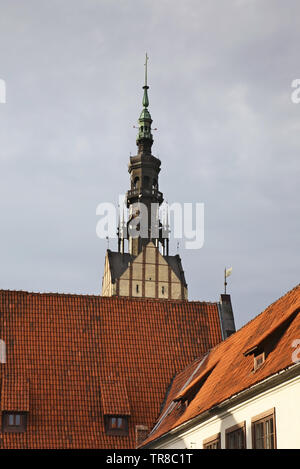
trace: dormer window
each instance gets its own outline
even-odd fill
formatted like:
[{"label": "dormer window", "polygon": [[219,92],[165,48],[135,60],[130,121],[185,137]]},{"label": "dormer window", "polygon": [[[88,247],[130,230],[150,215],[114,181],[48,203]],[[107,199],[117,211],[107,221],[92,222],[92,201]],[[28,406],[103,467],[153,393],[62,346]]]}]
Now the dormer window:
[{"label": "dormer window", "polygon": [[105,429],[107,434],[112,435],[116,435],[120,436],[124,435],[128,435],[128,417],[126,416],[106,416],[105,419]]},{"label": "dormer window", "polygon": [[128,435],[129,431],[129,418],[131,414],[130,409],[126,386],[124,381],[121,379],[109,379],[101,381],[101,399],[103,408],[105,432],[109,435],[122,436]]},{"label": "dormer window", "polygon": [[[181,412],[188,406],[198,393],[199,391],[215,368],[218,362],[214,362],[210,367],[206,368],[203,372],[199,374],[197,378],[191,381],[192,382],[188,381],[179,394],[175,397],[174,402],[181,402]],[[206,357],[199,362],[198,370],[205,361]]]},{"label": "dormer window", "polygon": [[261,367],[265,360],[265,353],[263,352],[256,355],[254,357],[254,371],[258,370]]},{"label": "dormer window", "polygon": [[21,433],[26,431],[27,415],[26,413],[8,412],[3,412],[2,415],[2,432],[7,433]]},{"label": "dormer window", "polygon": [[257,371],[264,363],[267,360],[270,353],[273,352],[278,343],[293,321],[297,316],[300,310],[298,309],[294,311],[293,310],[286,314],[272,326],[272,328],[267,330],[263,333],[259,334],[257,338],[249,342],[247,348],[244,352],[244,356],[252,355],[252,360],[254,361],[254,365],[252,371],[253,372]]},{"label": "dormer window", "polygon": [[29,382],[23,375],[9,375],[3,378],[1,388],[1,402],[2,422],[2,433],[22,433],[26,431],[27,423],[27,418],[29,411]]}]

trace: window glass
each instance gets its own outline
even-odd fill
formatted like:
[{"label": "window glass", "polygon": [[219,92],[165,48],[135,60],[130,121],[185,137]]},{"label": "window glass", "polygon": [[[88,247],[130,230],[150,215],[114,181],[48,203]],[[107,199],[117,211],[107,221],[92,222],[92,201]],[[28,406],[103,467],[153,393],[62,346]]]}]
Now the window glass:
[{"label": "window glass", "polygon": [[274,449],[275,445],[274,417],[272,416],[261,419],[260,421],[254,422],[253,431],[254,429],[254,449]]},{"label": "window glass", "polygon": [[112,419],[111,417],[111,428],[117,428],[117,420],[114,416]]},{"label": "window glass", "polygon": [[2,430],[3,432],[14,433],[18,433],[25,432],[26,430],[26,418],[27,418],[26,414],[22,413],[23,414],[12,412],[3,412],[2,415]]},{"label": "window glass", "polygon": [[270,419],[265,422],[266,444],[266,449],[272,449],[274,448],[273,427],[273,419]]},{"label": "window glass", "polygon": [[128,422],[126,417],[116,416],[110,416],[105,419],[105,425],[106,431],[108,434],[117,435],[127,435],[128,433]]},{"label": "window glass", "polygon": [[244,447],[244,433],[243,428],[241,428],[236,430],[235,430],[227,434],[227,448],[230,449],[243,449]]},{"label": "window glass", "polygon": [[264,425],[262,421],[261,423],[257,423],[255,426],[256,447],[258,449],[263,449],[264,447]]},{"label": "window glass", "polygon": [[123,419],[122,418],[118,418],[118,428],[122,428],[123,426]]}]

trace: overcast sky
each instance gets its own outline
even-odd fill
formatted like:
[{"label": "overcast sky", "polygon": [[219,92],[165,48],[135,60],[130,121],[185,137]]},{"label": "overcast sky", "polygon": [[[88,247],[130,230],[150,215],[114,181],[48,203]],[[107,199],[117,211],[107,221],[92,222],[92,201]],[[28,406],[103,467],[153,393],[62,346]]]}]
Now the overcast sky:
[{"label": "overcast sky", "polygon": [[0,198],[1,220],[0,247],[0,288],[31,291],[100,294],[106,244],[96,236],[96,207],[101,202],[117,202],[118,196],[129,188],[128,162],[130,153],[136,154],[136,122],[141,111],[145,50],[149,56],[150,110],[155,128],[153,153],[161,159],[160,189],[169,202],[205,202],[205,243],[201,250],[186,250],[180,244],[180,252],[189,288],[189,300],[217,301],[223,290],[223,267],[233,266],[232,276],[228,280],[237,326],[241,326],[290,289],[299,283],[300,263],[299,255],[300,105],[291,102],[291,82],[299,77],[300,5],[298,0],[117,0],[18,0],[0,0],[0,79],[5,80],[7,88],[6,104],[0,104]]}]

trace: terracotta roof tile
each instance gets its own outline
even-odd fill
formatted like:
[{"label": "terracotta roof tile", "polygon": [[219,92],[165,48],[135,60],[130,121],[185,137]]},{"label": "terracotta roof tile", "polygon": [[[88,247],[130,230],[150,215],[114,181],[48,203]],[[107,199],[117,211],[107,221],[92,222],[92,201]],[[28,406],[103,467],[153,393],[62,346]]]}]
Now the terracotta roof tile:
[{"label": "terracotta roof tile", "polygon": [[[22,434],[0,433],[0,445],[4,448],[135,448],[137,424],[152,428],[159,415],[167,387],[172,377],[197,357],[201,355],[221,341],[221,334],[217,303],[117,298],[108,298],[96,296],[30,293],[18,291],[0,291],[0,338],[6,342],[6,364],[0,364],[0,381],[12,375],[27,377],[29,389],[29,409],[27,432]],[[104,425],[104,410],[111,409],[114,405],[127,406],[124,399],[120,400],[120,386],[111,389],[111,399],[102,400],[103,384],[109,380],[125,383],[130,408],[129,435],[121,437],[106,435]]]},{"label": "terracotta roof tile", "polygon": [[24,412],[29,412],[29,381],[23,376],[18,376],[12,375],[8,377],[3,377],[2,381],[1,394],[1,401],[0,403],[1,411],[12,411],[16,410]]},{"label": "terracotta roof tile", "polygon": [[126,388],[125,383],[120,380],[103,380],[101,384],[101,394],[103,410],[103,415],[118,415],[122,416],[131,415],[129,402]]},{"label": "terracotta roof tile", "polygon": [[[300,338],[300,284],[284,296],[271,305],[262,313],[230,337],[212,349],[204,361],[199,360],[195,362],[176,376],[172,384],[159,420],[148,438],[142,445],[149,443],[165,434],[169,431],[188,421],[246,389],[283,370],[294,365],[292,357],[293,350],[292,345],[294,340]],[[272,345],[262,366],[254,372],[254,355],[249,353],[255,346],[268,343]],[[177,400],[184,399],[194,386],[196,396],[191,401],[186,408]],[[197,363],[202,363],[191,381],[182,390],[182,383],[190,377]],[[166,412],[168,405],[171,412]],[[201,381],[206,376],[208,378]],[[197,388],[200,382],[201,386]]]}]

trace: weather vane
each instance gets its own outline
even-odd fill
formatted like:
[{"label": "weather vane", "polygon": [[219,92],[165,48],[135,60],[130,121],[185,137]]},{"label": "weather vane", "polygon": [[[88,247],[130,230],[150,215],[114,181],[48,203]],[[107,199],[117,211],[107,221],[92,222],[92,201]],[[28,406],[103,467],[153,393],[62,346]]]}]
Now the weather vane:
[{"label": "weather vane", "polygon": [[224,275],[224,293],[226,294],[227,281],[227,277],[229,277],[231,275],[232,271],[232,267],[231,267],[227,269],[226,268],[225,266]]}]

